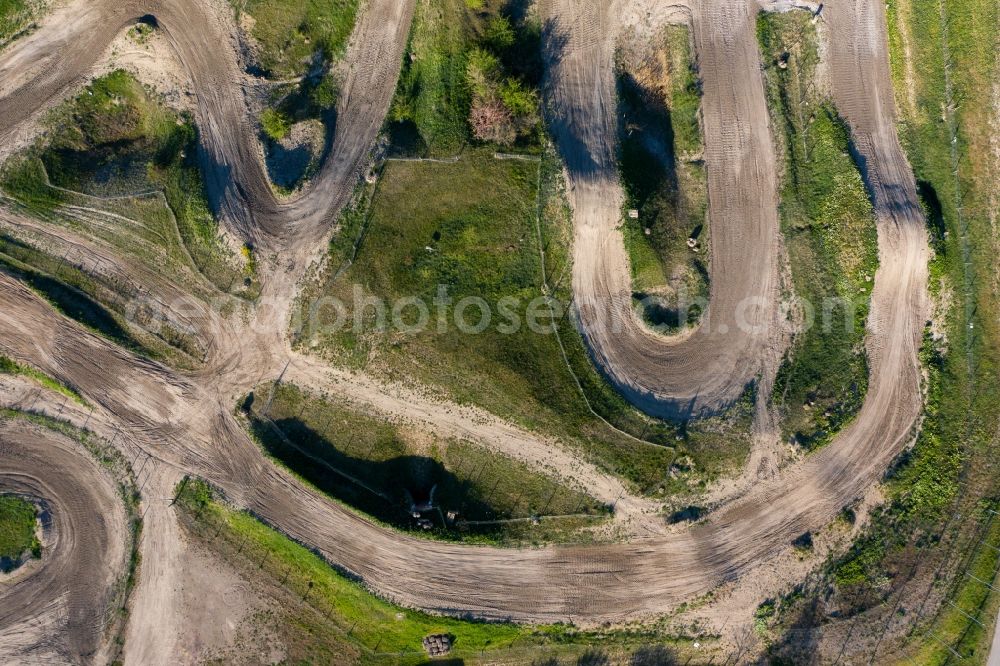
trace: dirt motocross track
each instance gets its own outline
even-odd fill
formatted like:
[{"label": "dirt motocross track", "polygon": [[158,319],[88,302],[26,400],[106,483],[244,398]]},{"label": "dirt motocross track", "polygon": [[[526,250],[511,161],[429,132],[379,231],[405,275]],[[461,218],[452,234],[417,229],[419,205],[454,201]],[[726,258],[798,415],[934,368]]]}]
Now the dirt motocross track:
[{"label": "dirt motocross track", "polygon": [[[154,16],[188,74],[197,97],[202,159],[211,196],[229,233],[278,253],[281,262],[263,266],[265,294],[249,324],[205,314],[204,332],[215,337],[208,370],[186,376],[118,349],[59,314],[14,280],[0,274],[0,352],[35,366],[79,390],[96,408],[92,426],[103,438],[121,432],[120,445],[146,450],[161,473],[146,497],[164,497],[183,472],[201,475],[224,489],[229,498],[363,579],[373,591],[404,604],[436,611],[537,622],[572,620],[585,625],[651,617],[765,564],[803,532],[820,528],[880,477],[910,439],[921,408],[918,349],[929,310],[926,285],[927,241],[912,175],[897,141],[886,49],[884,6],[877,0],[835,0],[823,10],[834,39],[827,45],[836,103],[851,126],[855,146],[877,211],[881,265],[875,280],[867,342],[872,375],[865,404],[855,421],[825,448],[724,506],[693,528],[616,544],[505,550],[426,541],[377,526],[317,494],[268,461],[232,416],[232,401],[265,373],[274,376],[293,355],[284,334],[296,283],[311,260],[321,255],[337,212],[348,199],[388,109],[406,40],[413,2],[368,0],[348,52],[350,71],[341,95],[332,153],[312,187],[291,202],[276,201],[267,182],[241,88],[245,80],[220,13],[193,2],[115,1],[71,4],[0,56],[0,139],[6,147],[25,138],[39,112],[74,92],[116,33],[144,15]],[[600,368],[633,402],[654,414],[703,414],[731,402],[779,353],[777,176],[753,23],[759,6],[746,0],[707,0],[688,7],[681,4],[542,0],[540,10],[552,23],[548,72],[549,120],[566,163],[576,227],[574,290],[586,339]],[[615,168],[616,110],[613,69],[614,42],[630,16],[642,21],[691,21],[704,91],[703,106],[713,246],[711,306],[703,328],[680,340],[659,337],[642,328],[631,312],[628,265],[619,230],[622,198]],[[140,581],[136,594],[140,599],[158,588]],[[155,568],[157,550],[144,547],[143,559]],[[136,612],[131,622],[156,627]],[[0,221],[16,217],[0,208]],[[165,653],[144,660],[170,660]]]},{"label": "dirt motocross track", "polygon": [[106,630],[117,616],[129,539],[125,517],[115,482],[81,445],[66,437],[22,421],[0,421],[3,467],[0,471],[0,491],[17,493],[38,502],[43,509],[43,557],[40,562],[28,561],[23,574],[17,569],[7,580],[0,578],[0,652],[6,661],[63,663],[88,659],[109,662]]}]

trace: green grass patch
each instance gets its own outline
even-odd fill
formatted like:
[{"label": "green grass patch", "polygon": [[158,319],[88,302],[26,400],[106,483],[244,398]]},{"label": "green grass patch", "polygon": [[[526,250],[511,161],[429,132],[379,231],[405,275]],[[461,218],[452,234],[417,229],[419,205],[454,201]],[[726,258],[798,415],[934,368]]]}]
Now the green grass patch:
[{"label": "green grass patch", "polygon": [[[581,525],[592,525],[608,514],[608,509],[582,492],[529,469],[526,465],[463,441],[438,439],[424,432],[397,426],[287,384],[262,386],[245,405],[255,435],[266,451],[307,481],[341,501],[395,527],[420,531],[431,529],[434,537],[504,542],[565,540]],[[411,514],[411,505],[432,499],[435,509],[420,511],[421,519],[430,522],[425,529]],[[544,520],[534,524],[530,518],[573,514],[572,518]],[[516,523],[498,522],[518,518]]]},{"label": "green grass patch", "polygon": [[[979,515],[986,528],[980,539],[987,545],[979,545],[964,563],[966,576],[956,579],[948,593],[954,605],[943,608],[933,627],[933,631],[938,640],[950,646],[965,659],[972,659],[979,663],[986,663],[990,653],[993,634],[992,628],[996,618],[995,596],[989,586],[996,584],[996,573],[1000,563],[1000,551],[990,547],[1000,544],[1000,522],[983,511]],[[934,665],[954,663],[954,655],[937,641],[927,640],[912,653],[914,661],[923,664]]]},{"label": "green grass patch", "polygon": [[22,375],[36,381],[44,387],[70,398],[82,406],[90,406],[77,391],[65,385],[35,368],[16,362],[6,356],[0,355],[0,374]]},{"label": "green grass patch", "polygon": [[38,3],[32,0],[0,0],[0,46],[5,45],[7,41],[15,37],[30,26],[36,15],[38,8]]},{"label": "green grass patch", "polygon": [[35,505],[29,501],[13,495],[0,495],[0,571],[5,573],[10,571],[26,552],[30,552],[32,558],[40,558],[42,549],[41,544],[36,535],[37,521],[37,511]]},{"label": "green grass patch", "polygon": [[541,136],[538,90],[542,78],[541,24],[513,3],[489,0],[473,4],[460,0],[433,0],[417,4],[407,54],[390,114],[389,129],[395,148],[402,152],[440,156],[453,154],[474,139],[502,144],[537,152]]},{"label": "green grass patch", "polygon": [[780,209],[796,295],[803,304],[803,327],[779,371],[774,390],[774,401],[784,411],[783,434],[810,450],[823,445],[859,411],[867,389],[868,370],[864,341],[871,289],[878,264],[877,238],[872,207],[860,174],[851,155],[849,130],[817,87],[816,70],[819,60],[817,33],[807,12],[783,13],[762,13],[758,19],[758,35],[765,65],[766,90],[774,126],[781,129],[778,143],[786,165]]},{"label": "green grass patch", "polygon": [[[329,358],[343,364],[373,368],[385,363],[432,384],[447,386],[455,400],[493,405],[503,415],[521,414],[521,422],[536,424],[543,404],[553,411],[572,410],[578,402],[564,368],[554,336],[531,332],[526,325],[528,303],[540,296],[539,256],[534,221],[538,166],[532,162],[495,160],[488,151],[475,151],[454,164],[388,163],[371,208],[366,232],[356,260],[337,281],[322,286],[320,294],[341,299],[347,306],[346,318],[352,325],[325,333],[317,331],[315,341]],[[378,333],[375,308],[354,309],[355,288],[363,298],[379,297],[388,302],[406,297],[420,298],[431,311],[427,327],[411,333],[394,330]],[[455,323],[456,304],[465,298],[483,298],[493,312],[489,326],[479,334],[461,332]],[[505,297],[519,301],[507,307],[522,323],[514,333],[502,333],[498,328],[511,320],[498,314],[498,302]],[[415,305],[400,312],[400,324],[415,324],[419,314]],[[477,306],[469,307],[463,320],[475,326],[484,321]],[[316,318],[319,328],[333,323],[335,312],[321,309]],[[353,325],[356,314],[364,329],[357,333]],[[445,316],[444,331],[438,328],[438,314]],[[438,299],[451,305],[435,306]]]},{"label": "green grass patch", "polygon": [[706,174],[700,156],[702,145],[700,122],[701,88],[686,26],[669,26],[656,47],[658,58],[634,58],[620,54],[617,70],[619,106],[623,116],[619,163],[627,209],[635,210],[639,217],[626,216],[623,233],[632,271],[633,295],[638,310],[650,326],[669,334],[697,322],[709,298],[708,262],[710,251],[708,228],[706,224],[707,196]]}]

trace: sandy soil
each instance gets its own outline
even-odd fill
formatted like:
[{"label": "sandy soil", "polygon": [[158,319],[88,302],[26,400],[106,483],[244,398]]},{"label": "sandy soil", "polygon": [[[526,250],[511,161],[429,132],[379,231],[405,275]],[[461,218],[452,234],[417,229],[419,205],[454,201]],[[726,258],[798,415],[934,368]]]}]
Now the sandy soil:
[{"label": "sandy soil", "polygon": [[[196,92],[203,161],[212,198],[230,232],[273,251],[280,260],[263,262],[265,294],[249,321],[216,322],[207,370],[186,376],[126,353],[61,316],[14,280],[0,274],[0,351],[72,384],[97,406],[93,427],[106,438],[120,431],[119,445],[151,457],[144,567],[128,642],[136,660],[156,662],[177,645],[174,635],[185,620],[176,603],[181,549],[174,524],[153,506],[183,471],[203,476],[224,489],[229,497],[364,580],[372,590],[402,603],[435,611],[531,621],[617,622],[656,616],[721,585],[756,575],[765,565],[789,554],[793,538],[822,526],[880,478],[890,461],[909,443],[920,407],[918,348],[928,308],[925,290],[927,245],[913,180],[896,138],[885,43],[884,6],[873,0],[836,4],[823,10],[831,25],[830,76],[838,107],[850,124],[879,218],[880,267],[873,296],[868,344],[872,375],[866,402],[856,420],[830,445],[755,486],[690,529],[635,539],[632,543],[505,550],[426,541],[374,525],[304,486],[265,459],[231,415],[232,399],[294,358],[306,384],[321,371],[290,353],[284,333],[295,286],[305,267],[322,252],[338,209],[348,198],[390,101],[413,3],[370,0],[350,45],[334,148],[313,185],[291,201],[277,202],[269,189],[242,95],[234,50],[218,47],[231,42],[232,28],[212,9],[193,2],[81,3],[0,55],[0,142],[13,141],[30,127],[39,110],[70,93],[119,31],[141,15],[153,12]],[[628,306],[628,266],[618,227],[622,200],[614,169],[615,114],[611,50],[626,4],[545,0],[543,10],[556,28],[549,52],[550,121],[568,166],[576,228],[574,291],[581,306],[584,331],[597,362],[631,400],[653,413],[698,414],[715,410],[738,396],[747,381],[773,367],[781,353],[775,160],[767,120],[753,24],[755,6],[739,0],[710,0],[690,8],[649,3],[631,13],[660,20],[691,19],[705,91],[704,112],[712,237],[712,303],[703,328],[683,341],[658,337],[638,325]],[[442,429],[480,428],[476,437],[499,442],[511,436],[495,419],[477,423],[473,417],[427,401],[412,409],[413,397],[344,375],[333,380],[346,394]]]}]

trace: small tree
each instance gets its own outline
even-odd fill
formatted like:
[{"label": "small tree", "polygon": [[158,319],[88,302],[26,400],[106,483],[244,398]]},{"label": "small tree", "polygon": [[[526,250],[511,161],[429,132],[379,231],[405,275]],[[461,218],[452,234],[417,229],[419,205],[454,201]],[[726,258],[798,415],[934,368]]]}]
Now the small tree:
[{"label": "small tree", "polygon": [[470,114],[470,124],[477,139],[482,141],[493,142],[500,144],[511,144],[516,138],[516,132],[511,113],[499,99],[491,96],[477,97],[473,102]]}]

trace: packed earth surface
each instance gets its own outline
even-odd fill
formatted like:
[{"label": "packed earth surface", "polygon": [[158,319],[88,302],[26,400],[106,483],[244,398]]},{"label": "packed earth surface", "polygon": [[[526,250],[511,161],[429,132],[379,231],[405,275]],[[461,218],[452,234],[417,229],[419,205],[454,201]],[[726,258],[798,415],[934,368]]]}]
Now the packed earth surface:
[{"label": "packed earth surface", "polygon": [[[300,343],[299,297],[324,269],[348,213],[384,167],[386,126],[402,69],[415,62],[410,25],[437,5],[430,0],[362,0],[342,53],[329,53],[337,101],[311,118],[307,178],[292,190],[271,181],[259,118],[274,86],[308,84],[310,69],[287,80],[247,65],[268,46],[253,28],[254,1],[238,12],[221,0],[68,0],[52,4],[0,50],[0,158],[10,164],[54,133],[48,119],[94,80],[125,68],[172,109],[171,124],[196,127],[179,159],[202,174],[207,205],[218,224],[218,250],[237,270],[210,280],[189,256],[177,272],[144,250],[132,254],[92,229],[131,218],[114,196],[67,198],[41,213],[13,195],[0,197],[0,231],[11,256],[22,241],[53,257],[46,280],[79,266],[107,284],[132,284],[131,313],[158,307],[165,329],[116,337],[82,322],[39,286],[43,277],[13,260],[0,263],[0,355],[13,369],[0,375],[0,491],[30,499],[39,509],[40,556],[0,576],[0,661],[7,663],[271,663],[328,659],[319,653],[302,656],[272,636],[288,608],[316,601],[319,573],[289,593],[296,567],[241,558],[251,537],[225,532],[250,516],[372,600],[427,619],[405,656],[373,636],[370,645],[350,642],[355,626],[342,626],[331,663],[414,663],[430,646],[476,663],[564,663],[733,663],[765,663],[773,639],[761,629],[772,610],[846,550],[882,502],[881,485],[920,435],[927,400],[926,333],[936,307],[928,288],[933,253],[926,205],[900,138],[885,2],[837,0],[822,4],[749,0],[543,0],[525,4],[540,27],[542,120],[552,153],[523,159],[555,161],[571,224],[569,275],[573,319],[597,376],[652,422],[677,424],[677,443],[692,424],[746,408],[749,448],[739,470],[709,481],[696,506],[669,506],[557,434],[377,368],[333,363]],[[782,183],[788,171],[770,111],[758,32],[760,12],[804,12],[817,27],[823,89],[847,131],[850,152],[870,202],[878,252],[863,343],[868,382],[860,408],[820,447],[804,453],[783,440],[770,399],[783,361],[797,334],[782,221]],[[398,528],[325,493],[321,480],[271,456],[247,421],[253,413],[263,428],[279,383],[337,403],[338,411],[392,424],[408,455],[435,457],[439,442],[466,443],[551,481],[532,511],[542,511],[569,494],[585,525],[571,538],[476,542]],[[687,27],[697,71],[707,204],[709,295],[707,308],[692,327],[667,333],[652,329],[637,311],[622,220],[628,213],[620,170],[621,119],[615,58],[624,39],[640,44],[676,25]],[[811,657],[773,663],[890,663],[905,659],[909,618],[889,613],[867,633],[835,618]],[[468,651],[467,626],[531,634]],[[626,636],[621,651],[594,652],[609,635]],[[859,626],[874,603],[866,596],[853,605]],[[213,499],[184,499],[202,481]],[[660,470],[665,479],[686,473],[678,461]],[[179,352],[146,353],[167,338]],[[79,224],[52,223],[55,214],[78,216]],[[159,193],[142,193],[144,205],[161,206]]]}]

